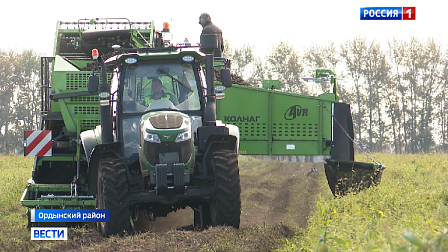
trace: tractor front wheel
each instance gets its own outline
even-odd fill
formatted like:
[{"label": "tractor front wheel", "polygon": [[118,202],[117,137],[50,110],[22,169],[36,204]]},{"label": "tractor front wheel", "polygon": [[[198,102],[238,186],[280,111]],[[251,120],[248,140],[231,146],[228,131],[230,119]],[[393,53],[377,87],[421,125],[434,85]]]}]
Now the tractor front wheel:
[{"label": "tractor front wheel", "polygon": [[125,164],[120,159],[114,158],[107,158],[99,162],[98,177],[98,185],[96,205],[97,209],[109,209],[109,222],[98,222],[98,228],[102,235],[106,237],[110,235],[121,234],[124,232],[130,232],[131,228],[130,219],[129,201],[127,196],[128,188]]},{"label": "tractor front wheel", "polygon": [[239,174],[238,157],[235,152],[228,150],[220,150],[214,152],[210,163],[213,170],[214,178],[214,184],[215,194],[211,201],[203,204],[196,210],[194,215],[196,228],[204,228],[208,226],[213,226],[224,225],[239,228],[241,211],[241,202],[240,195],[241,191]]}]

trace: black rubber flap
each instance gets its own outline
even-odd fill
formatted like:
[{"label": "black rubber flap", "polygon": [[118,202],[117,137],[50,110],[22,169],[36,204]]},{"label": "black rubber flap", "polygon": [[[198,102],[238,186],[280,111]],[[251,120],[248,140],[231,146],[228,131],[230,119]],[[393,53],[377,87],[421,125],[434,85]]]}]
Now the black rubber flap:
[{"label": "black rubber flap", "polygon": [[345,103],[334,103],[333,120],[333,142],[331,150],[331,159],[354,161],[354,150],[353,143],[352,139],[354,138],[353,123],[350,109],[350,105]]},{"label": "black rubber flap", "polygon": [[345,195],[350,192],[357,192],[380,183],[382,174],[385,167],[383,164],[376,164],[341,160],[327,159],[324,165],[328,183],[333,194],[335,195]]}]

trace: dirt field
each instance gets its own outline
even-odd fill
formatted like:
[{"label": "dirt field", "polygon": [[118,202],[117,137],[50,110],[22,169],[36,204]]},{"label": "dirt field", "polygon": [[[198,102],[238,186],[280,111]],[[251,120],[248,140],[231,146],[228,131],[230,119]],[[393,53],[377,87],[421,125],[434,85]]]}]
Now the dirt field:
[{"label": "dirt field", "polygon": [[170,214],[165,218],[161,218],[151,222],[144,220],[136,225],[136,233],[129,236],[104,238],[91,227],[70,229],[68,242],[53,245],[42,243],[40,248],[36,247],[38,251],[164,251],[271,251],[282,246],[281,239],[287,238],[300,234],[307,226],[307,217],[314,206],[316,193],[320,190],[329,190],[326,180],[322,163],[294,163],[271,161],[261,161],[248,157],[240,157],[239,161],[242,192],[242,212],[240,229],[225,227],[216,227],[201,231],[193,231],[193,210],[187,209]]}]

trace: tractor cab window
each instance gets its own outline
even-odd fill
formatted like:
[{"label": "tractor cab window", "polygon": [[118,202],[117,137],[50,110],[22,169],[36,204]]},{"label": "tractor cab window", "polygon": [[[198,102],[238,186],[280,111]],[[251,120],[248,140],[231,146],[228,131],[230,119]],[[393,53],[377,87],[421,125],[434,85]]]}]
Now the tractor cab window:
[{"label": "tractor cab window", "polygon": [[[139,63],[131,65],[127,65],[124,71],[124,79],[122,79],[122,106],[124,113],[129,113],[142,112],[148,110],[152,102],[156,100],[162,99],[170,102],[171,107],[180,110],[200,110],[200,104],[197,83],[192,63],[178,62],[172,62],[168,63],[164,62],[154,63]],[[163,103],[168,105],[168,102]]]}]

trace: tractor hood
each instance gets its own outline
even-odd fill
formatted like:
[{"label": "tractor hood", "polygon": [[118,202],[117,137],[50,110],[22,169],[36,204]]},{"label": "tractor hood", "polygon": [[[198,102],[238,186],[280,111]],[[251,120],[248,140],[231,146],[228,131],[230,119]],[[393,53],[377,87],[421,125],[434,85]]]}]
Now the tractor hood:
[{"label": "tractor hood", "polygon": [[191,125],[189,116],[180,112],[176,111],[158,111],[154,112],[150,112],[142,116],[141,123],[142,135],[144,139],[149,140],[153,140],[152,138],[146,139],[145,136],[150,135],[154,135],[158,140],[154,141],[180,141],[189,139],[191,136]]},{"label": "tractor hood", "polygon": [[139,152],[139,159],[143,176],[149,176],[152,170],[154,172],[156,164],[171,164],[178,163],[184,164],[185,169],[189,169],[194,156],[194,148],[192,134],[191,120],[189,116],[178,111],[154,111],[144,114],[140,121],[141,128]]},{"label": "tractor hood", "polygon": [[160,115],[156,115],[149,117],[149,120],[155,129],[173,129],[181,127],[184,121],[184,119],[181,115],[177,114],[162,114]]}]

